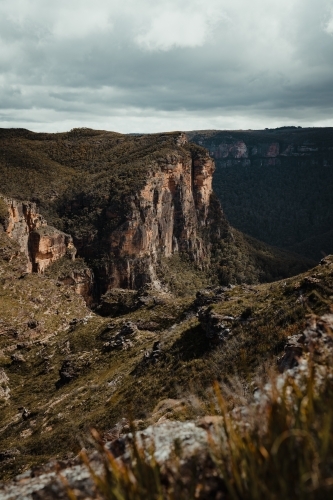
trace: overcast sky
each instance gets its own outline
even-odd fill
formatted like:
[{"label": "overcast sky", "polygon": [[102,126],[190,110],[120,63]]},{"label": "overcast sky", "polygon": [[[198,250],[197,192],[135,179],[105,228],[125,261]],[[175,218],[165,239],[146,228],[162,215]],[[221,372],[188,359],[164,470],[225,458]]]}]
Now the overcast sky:
[{"label": "overcast sky", "polygon": [[0,127],[22,127],[37,131],[62,131],[82,126],[125,132],[148,132],[218,128],[240,129],[274,127],[289,124],[305,126],[333,126],[333,0],[58,0],[54,3],[43,0],[0,0]]}]

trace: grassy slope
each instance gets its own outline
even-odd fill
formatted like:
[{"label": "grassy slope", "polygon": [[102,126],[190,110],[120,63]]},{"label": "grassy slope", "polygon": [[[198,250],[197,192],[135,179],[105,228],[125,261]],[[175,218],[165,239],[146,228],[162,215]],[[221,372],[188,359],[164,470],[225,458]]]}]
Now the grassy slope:
[{"label": "grassy slope", "polygon": [[[111,428],[120,418],[129,416],[151,422],[154,408],[160,399],[186,397],[195,392],[203,402],[203,411],[208,406],[207,392],[213,380],[237,374],[246,385],[257,371],[266,361],[270,363],[281,350],[286,336],[302,330],[305,316],[309,311],[324,312],[333,293],[333,266],[323,266],[286,281],[254,286],[239,285],[226,293],[225,301],[213,306],[218,312],[238,317],[249,308],[252,320],[244,323],[234,320],[231,339],[219,348],[211,348],[195,314],[193,287],[186,291],[186,283],[191,281],[191,269],[184,276],[182,296],[163,294],[136,311],[112,320],[92,315],[88,321],[69,328],[69,321],[75,317],[79,319],[87,316],[87,310],[79,297],[74,296],[70,289],[60,286],[51,278],[32,276],[20,279],[21,271],[8,270],[9,262],[3,259],[1,289],[2,306],[1,364],[10,379],[11,399],[1,406],[1,450],[16,448],[22,453],[14,460],[0,463],[4,477],[54,456],[64,456],[71,451],[76,452],[80,446],[80,436],[84,436],[89,425],[95,425],[104,430]],[[134,339],[132,348],[126,351],[103,352],[103,343],[128,320],[143,324],[142,328]],[[69,357],[81,370],[75,380],[59,389],[55,385],[62,362]],[[144,351],[151,348],[156,339],[162,341],[164,356],[158,364],[144,366],[142,362]],[[186,418],[194,415],[195,411],[189,404],[173,417]],[[18,410],[22,405],[34,413],[30,420],[24,422]],[[320,282],[312,285],[301,285],[307,275],[317,276]],[[24,364],[12,364],[10,358],[12,353],[24,355]],[[177,268],[185,268],[180,261],[175,263],[169,281],[177,280]],[[27,322],[32,316],[39,321],[39,326],[32,330],[27,327]],[[32,343],[17,351],[17,343]],[[145,330],[147,323],[154,323],[153,331]],[[306,300],[298,301],[300,287]],[[203,284],[198,275],[196,287]]]}]

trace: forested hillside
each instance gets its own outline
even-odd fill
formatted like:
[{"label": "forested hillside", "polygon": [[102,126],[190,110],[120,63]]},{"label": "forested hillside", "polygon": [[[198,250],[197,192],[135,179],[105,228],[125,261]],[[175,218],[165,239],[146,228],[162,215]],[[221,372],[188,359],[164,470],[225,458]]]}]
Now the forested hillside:
[{"label": "forested hillside", "polygon": [[333,179],[333,128],[309,129],[283,127],[261,131],[205,131],[187,133],[190,139],[208,149],[216,164],[216,170],[214,178],[214,189],[220,200],[229,222],[238,229],[262,241],[285,249],[294,251],[317,260],[321,257],[333,251],[333,205],[332,201]]}]

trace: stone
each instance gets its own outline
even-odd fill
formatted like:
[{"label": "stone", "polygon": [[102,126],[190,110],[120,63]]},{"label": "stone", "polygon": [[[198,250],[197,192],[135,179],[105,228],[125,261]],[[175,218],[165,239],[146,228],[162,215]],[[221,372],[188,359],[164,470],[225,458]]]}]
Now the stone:
[{"label": "stone", "polygon": [[0,369],[0,401],[6,401],[10,399],[10,394],[9,379],[4,369]]},{"label": "stone", "polygon": [[157,257],[168,257],[181,252],[185,252],[198,267],[203,267],[205,262],[209,257],[209,249],[205,241],[201,236],[201,228],[206,227],[212,192],[212,175],[215,168],[214,162],[205,151],[192,153],[185,149],[179,150],[175,143],[174,154],[161,157],[150,171],[145,183],[140,192],[133,196],[131,212],[124,223],[117,228],[108,236],[109,252],[114,258],[107,272],[109,289],[139,289],[150,283],[158,290],[162,288],[156,272]]},{"label": "stone", "polygon": [[20,451],[18,449],[12,448],[14,449],[8,449],[4,451],[0,451],[0,462],[4,461],[9,460],[16,457],[16,456],[20,455]]},{"label": "stone", "polygon": [[122,327],[119,333],[120,336],[131,336],[137,333],[138,329],[137,325],[131,321],[127,321]]},{"label": "stone", "polygon": [[36,204],[31,202],[22,202],[6,197],[1,197],[6,204],[8,209],[8,215],[5,220],[4,228],[9,237],[16,241],[19,244],[21,252],[28,258],[27,272],[32,272],[43,273],[50,264],[55,261],[66,255],[73,259],[75,258],[76,250],[71,236],[62,232],[55,228],[48,226],[47,222],[42,215],[38,213]]},{"label": "stone", "polygon": [[145,321],[139,320],[137,323],[138,328],[141,330],[154,331],[160,328],[160,324],[154,321]]},{"label": "stone", "polygon": [[161,344],[160,341],[155,341],[153,345],[153,347],[151,351],[145,351],[143,356],[142,363],[146,364],[149,363],[156,363],[162,358],[164,354],[161,348]]},{"label": "stone", "polygon": [[222,315],[216,313],[209,307],[199,309],[198,316],[200,323],[204,330],[208,339],[209,339],[212,344],[218,344],[224,341],[228,338],[231,333],[231,324],[232,320],[230,316]]},{"label": "stone", "polygon": [[22,415],[23,420],[28,420],[31,416],[31,411],[26,408],[23,408]]},{"label": "stone", "polygon": [[[160,468],[162,476],[162,481],[170,477],[170,473],[181,478],[182,482],[182,491],[187,493],[187,486],[195,472],[203,488],[195,494],[198,500],[206,500],[210,498],[218,500],[224,498],[218,494],[222,487],[222,482],[216,475],[209,453],[209,442],[212,438],[212,430],[207,431],[193,422],[181,422],[166,420],[136,433],[135,438],[138,449],[144,446],[147,451],[147,461],[151,460],[149,453],[153,455]],[[0,484],[0,494],[1,500],[25,499],[30,500],[43,500],[68,499],[64,482],[75,492],[75,498],[82,500],[86,499],[97,500],[101,497],[94,484],[87,467],[76,458],[53,462],[29,470],[9,482]],[[126,464],[129,460],[133,437],[131,433],[121,436],[122,430],[126,429],[126,423],[119,428],[109,431],[111,440],[105,443],[106,449],[111,452],[120,464]],[[101,456],[96,452],[89,452],[89,460],[96,475],[103,475],[103,462]],[[178,460],[174,460],[175,448],[183,450]],[[27,437],[32,430],[22,431],[22,437]],[[59,473],[66,480],[61,481]],[[188,491],[188,499],[192,495]]]},{"label": "stone", "polygon": [[26,362],[26,361],[23,355],[15,353],[11,355],[12,364],[22,364]]},{"label": "stone", "polygon": [[56,388],[59,388],[64,385],[72,381],[72,380],[76,378],[77,374],[76,368],[72,360],[71,359],[67,359],[65,360],[64,360],[61,367],[59,371],[60,381],[59,379],[56,383]]},{"label": "stone", "polygon": [[137,301],[137,291],[117,288],[113,288],[109,290],[101,297],[99,306],[97,308],[98,313],[103,316],[115,316],[127,313],[136,309],[139,305]]},{"label": "stone", "polygon": [[33,319],[31,320],[29,320],[27,324],[30,329],[35,329],[38,325],[39,324],[37,320]]}]

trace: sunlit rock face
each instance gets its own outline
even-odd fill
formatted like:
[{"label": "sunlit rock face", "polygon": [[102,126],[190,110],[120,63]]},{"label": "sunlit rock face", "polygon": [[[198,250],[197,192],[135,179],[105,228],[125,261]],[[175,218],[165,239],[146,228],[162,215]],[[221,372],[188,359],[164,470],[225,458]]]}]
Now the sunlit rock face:
[{"label": "sunlit rock face", "polygon": [[71,236],[64,233],[48,225],[42,215],[37,212],[37,208],[35,203],[27,202],[21,202],[10,198],[2,197],[2,203],[7,209],[7,213],[3,217],[3,225],[5,230],[9,237],[15,240],[20,246],[21,252],[25,254],[28,259],[27,268],[27,272],[32,272],[43,273],[49,265],[67,254],[74,258],[75,256],[75,250]]},{"label": "sunlit rock face", "polygon": [[136,195],[132,201],[131,215],[126,222],[110,234],[109,239],[110,251],[116,258],[109,275],[109,288],[128,288],[135,289],[147,283],[152,283],[158,288],[158,281],[156,277],[156,266],[159,257],[169,257],[176,253],[181,252],[188,254],[192,261],[200,267],[204,266],[209,254],[209,249],[203,238],[201,229],[207,227],[208,221],[208,213],[212,191],[212,176],[215,168],[213,160],[205,153],[193,156],[189,151],[185,154],[175,149],[174,154],[168,154],[158,162],[157,166],[150,171],[144,187]]}]

